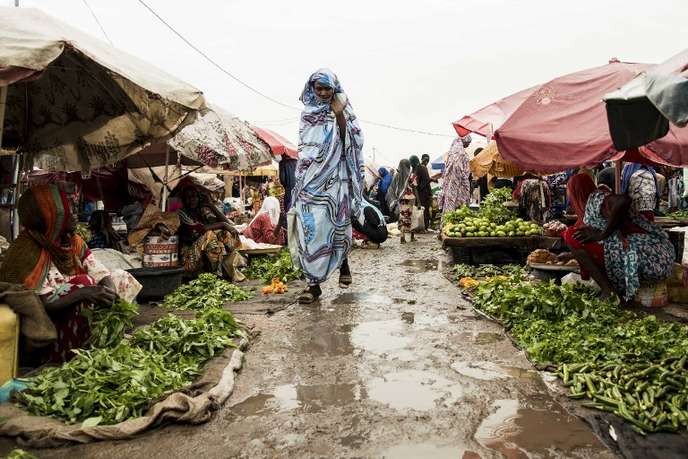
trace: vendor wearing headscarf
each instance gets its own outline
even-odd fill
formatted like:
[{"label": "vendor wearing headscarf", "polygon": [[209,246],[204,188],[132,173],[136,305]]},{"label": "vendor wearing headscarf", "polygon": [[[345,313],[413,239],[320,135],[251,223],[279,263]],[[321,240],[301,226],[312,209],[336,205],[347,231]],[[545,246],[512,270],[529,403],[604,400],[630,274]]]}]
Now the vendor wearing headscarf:
[{"label": "vendor wearing headscarf", "polygon": [[111,305],[117,297],[109,271],[93,257],[86,243],[74,233],[75,221],[68,195],[56,185],[41,185],[29,189],[19,199],[17,205],[18,214],[23,230],[5,254],[5,261],[0,269],[0,281],[21,285],[38,293],[57,331],[57,340],[46,352],[44,359],[53,362],[65,361],[72,357],[70,350],[83,347],[91,334],[88,321],[81,311],[95,304],[106,306]]},{"label": "vendor wearing headscarf", "polygon": [[320,285],[336,270],[340,269],[339,284],[343,287],[350,285],[352,280],[347,258],[352,245],[352,234],[351,219],[360,212],[359,204],[362,198],[364,165],[362,155],[363,139],[361,130],[352,108],[335,74],[327,69],[320,69],[311,75],[305,85],[300,99],[304,105],[301,117],[299,137],[299,157],[296,173],[296,185],[293,192],[295,217],[294,229],[299,261],[309,286],[298,299],[303,303],[310,303],[321,295]]},{"label": "vendor wearing headscarf", "polygon": [[444,214],[455,210],[462,206],[470,204],[470,169],[468,156],[464,147],[470,143],[470,139],[459,137],[453,141],[448,155],[445,168],[442,176],[443,180],[442,191],[439,200],[439,206]]},{"label": "vendor wearing headscarf", "polygon": [[655,170],[651,167],[636,163],[627,163],[623,169],[621,186],[622,192],[628,194],[632,201],[632,209],[636,212],[641,214],[651,221],[654,221],[655,214],[654,212],[659,203],[660,191]]},{"label": "vendor wearing headscarf", "polygon": [[430,228],[430,210],[432,206],[432,197],[431,182],[427,167],[421,164],[419,157],[414,155],[409,158],[411,167],[416,179],[417,193],[418,203],[417,201],[417,206],[422,206],[424,209],[424,225],[426,230]]},{"label": "vendor wearing headscarf", "polygon": [[190,274],[194,275],[204,272],[214,273],[221,277],[226,277],[232,281],[244,280],[244,276],[235,269],[238,254],[235,250],[240,244],[238,233],[233,227],[223,213],[212,204],[209,197],[192,184],[187,184],[182,189],[182,198],[183,208],[178,210],[180,222],[179,234],[182,259],[185,270]]},{"label": "vendor wearing headscarf", "polygon": [[655,282],[666,279],[672,273],[674,258],[674,250],[665,231],[657,225],[631,210],[631,199],[626,195],[614,195],[604,188],[597,188],[592,178],[586,174],[580,173],[570,179],[567,187],[568,199],[578,218],[577,223],[563,234],[564,240],[572,250],[572,255],[580,264],[582,276],[590,275],[600,287],[605,297],[615,293],[628,302],[635,296],[641,282]]},{"label": "vendor wearing headscarf", "polygon": [[258,243],[272,244],[277,245],[285,245],[286,241],[286,232],[282,220],[286,217],[281,213],[280,204],[277,198],[270,196],[265,199],[260,210],[243,232],[244,236]]}]

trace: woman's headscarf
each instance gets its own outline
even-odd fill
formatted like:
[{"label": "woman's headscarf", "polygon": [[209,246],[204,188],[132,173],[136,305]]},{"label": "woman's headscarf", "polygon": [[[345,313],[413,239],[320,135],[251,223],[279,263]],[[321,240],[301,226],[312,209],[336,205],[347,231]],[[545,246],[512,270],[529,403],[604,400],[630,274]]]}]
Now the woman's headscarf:
[{"label": "woman's headscarf", "polygon": [[657,200],[659,200],[661,193],[657,181],[657,176],[654,168],[642,164],[636,163],[629,163],[624,166],[622,174],[622,181],[621,183],[622,193],[627,193],[630,185],[631,177],[638,171],[642,169],[648,170],[651,174],[654,180]]},{"label": "woman's headscarf", "polygon": [[585,215],[585,210],[589,196],[594,192],[597,188],[592,178],[588,175],[584,173],[579,173],[570,178],[567,184],[567,197],[569,202],[581,222]]},{"label": "woman's headscarf", "polygon": [[385,196],[389,188],[393,179],[392,175],[389,172],[386,168],[382,167],[378,171],[381,178],[378,188]]},{"label": "woman's headscarf", "polygon": [[273,226],[276,226],[279,220],[281,210],[280,209],[280,204],[278,199],[272,196],[270,196],[265,198],[260,209],[254,218],[251,223],[262,214],[268,214],[271,222]]},{"label": "woman's headscarf", "polygon": [[398,202],[407,186],[411,172],[411,162],[407,159],[402,159],[399,164],[397,171],[392,180],[386,198],[389,210],[395,214],[398,212]]},{"label": "woman's headscarf", "polygon": [[21,284],[33,289],[37,288],[43,283],[52,262],[62,274],[71,275],[81,271],[81,261],[87,249],[86,245],[80,237],[72,235],[69,247],[63,247],[63,236],[70,229],[72,214],[68,195],[55,184],[41,185],[29,189],[18,199],[17,206],[20,223],[24,228],[18,237],[12,244],[5,255],[5,259],[13,261],[3,263],[0,273],[0,281]]},{"label": "woman's headscarf", "polygon": [[409,159],[411,167],[411,170],[415,172],[416,168],[421,164],[420,160],[417,155],[412,155]]}]

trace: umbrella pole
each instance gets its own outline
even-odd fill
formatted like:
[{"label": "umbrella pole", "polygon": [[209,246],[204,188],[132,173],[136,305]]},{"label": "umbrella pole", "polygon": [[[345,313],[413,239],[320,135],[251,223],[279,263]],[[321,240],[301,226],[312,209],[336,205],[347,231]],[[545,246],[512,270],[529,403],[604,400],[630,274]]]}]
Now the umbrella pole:
[{"label": "umbrella pole", "polygon": [[[16,205],[17,197],[19,190],[18,184],[20,165],[20,156],[15,153],[14,158],[14,164],[12,182],[12,198],[10,210],[11,214],[10,223],[11,221],[10,236],[12,240],[16,239],[19,231],[18,212],[17,214]],[[0,149],[2,145],[4,129],[4,125],[7,103],[7,98],[8,86],[2,86],[0,89]]]},{"label": "umbrella pole", "polygon": [[167,207],[168,191],[169,170],[170,148],[166,143],[165,162],[165,169],[163,181],[163,186],[161,204],[161,209],[164,213]]},{"label": "umbrella pole", "polygon": [[617,194],[621,194],[621,179],[623,167],[623,160],[620,159],[615,162],[615,193]]}]

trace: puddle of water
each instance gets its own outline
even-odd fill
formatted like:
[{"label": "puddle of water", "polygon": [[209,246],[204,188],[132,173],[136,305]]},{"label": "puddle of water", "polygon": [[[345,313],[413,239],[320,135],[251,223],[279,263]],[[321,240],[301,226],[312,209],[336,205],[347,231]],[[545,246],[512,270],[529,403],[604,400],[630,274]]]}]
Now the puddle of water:
[{"label": "puddle of water", "polygon": [[355,347],[368,351],[375,354],[385,354],[406,348],[413,342],[413,338],[404,335],[408,330],[408,325],[400,320],[388,320],[386,321],[374,321],[361,323],[354,328],[351,333],[351,341]]},{"label": "puddle of water", "polygon": [[439,268],[439,261],[436,259],[431,259],[421,260],[418,259],[414,260],[406,260],[399,265],[411,268],[407,271],[412,272],[422,272],[437,271]]},{"label": "puddle of water", "polygon": [[359,303],[385,305],[392,304],[392,300],[386,296],[371,293],[361,292],[348,292],[337,295],[330,303],[334,305],[349,304],[355,304]]},{"label": "puddle of water", "polygon": [[538,379],[538,373],[532,370],[517,367],[503,366],[487,361],[456,361],[451,364],[451,368],[460,374],[476,379],[488,381],[501,379],[514,378],[523,381],[532,381]]},{"label": "puddle of water", "polygon": [[455,401],[464,394],[464,387],[439,375],[430,372],[415,370],[404,370],[399,372],[389,373],[380,378],[375,378],[367,383],[367,394],[370,399],[386,404],[395,409],[410,409],[426,411],[435,407],[435,402],[441,399],[449,403]]},{"label": "puddle of water", "polygon": [[548,407],[544,406],[535,408],[522,407],[518,400],[495,400],[496,411],[484,419],[477,429],[475,439],[485,447],[496,451],[509,458],[554,457],[565,457],[578,450],[590,448],[594,446],[600,447],[599,441],[583,422],[567,413],[561,406],[555,403]]},{"label": "puddle of water", "polygon": [[232,412],[240,416],[251,416],[263,414],[274,410],[272,410],[269,402],[275,397],[270,394],[260,394],[250,397],[239,403],[234,405],[230,408]]},{"label": "puddle of water", "polygon": [[414,459],[421,458],[452,459],[457,459],[465,457],[465,453],[464,449],[456,446],[440,445],[429,443],[405,443],[396,445],[381,452],[379,457],[393,459]]},{"label": "puddle of water", "polygon": [[315,355],[319,356],[326,355],[331,355],[335,356],[342,355],[351,355],[354,349],[349,334],[353,326],[343,326],[338,329],[334,329],[329,321],[322,321],[305,328],[302,335],[305,341],[299,344],[301,355]]},{"label": "puddle of water", "polygon": [[503,340],[506,338],[502,335],[497,333],[483,332],[479,332],[475,335],[474,342],[475,344],[480,345],[492,344]]},{"label": "puddle of water", "polygon": [[481,361],[471,362],[461,361],[457,361],[451,364],[451,368],[455,371],[461,374],[472,378],[486,381],[500,379],[505,379],[511,377],[503,368],[493,362]]},{"label": "puddle of water", "polygon": [[359,384],[346,384],[300,385],[282,385],[275,387],[271,393],[261,393],[251,397],[231,407],[234,413],[241,416],[252,416],[298,409],[308,412],[318,412],[333,406],[343,406],[361,400],[362,396]]}]

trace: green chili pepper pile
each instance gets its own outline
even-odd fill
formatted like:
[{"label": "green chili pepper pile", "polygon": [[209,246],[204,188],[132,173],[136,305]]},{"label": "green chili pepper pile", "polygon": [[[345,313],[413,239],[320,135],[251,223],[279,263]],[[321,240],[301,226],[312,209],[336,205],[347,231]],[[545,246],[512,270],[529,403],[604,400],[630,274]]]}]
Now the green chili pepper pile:
[{"label": "green chili pepper pile", "polygon": [[277,257],[269,256],[262,256],[251,259],[249,267],[242,272],[250,279],[260,279],[266,282],[270,282],[277,277],[284,283],[300,278],[302,274],[299,269],[294,268],[291,257],[288,250],[284,248]]},{"label": "green chili pepper pile", "polygon": [[246,300],[252,297],[251,293],[227,281],[220,279],[216,275],[208,273],[204,273],[192,282],[183,285],[173,292],[165,297],[163,305],[166,309],[185,310],[202,310],[222,307],[225,303]]},{"label": "green chili pepper pile", "polygon": [[138,305],[119,299],[112,306],[106,307],[97,307],[93,310],[83,309],[81,313],[88,318],[91,330],[91,338],[89,343],[93,347],[101,348],[106,347],[112,347],[118,344],[123,339],[125,331],[133,327],[133,318],[138,315]]},{"label": "green chili pepper pile", "polygon": [[499,319],[534,362],[554,364],[558,367],[557,374],[570,389],[571,398],[589,398],[585,406],[615,413],[628,421],[637,432],[674,431],[688,428],[688,371],[685,354],[688,347],[688,328],[679,324],[662,322],[650,315],[642,317],[620,308],[617,300],[600,300],[595,291],[585,287],[550,283],[523,283],[518,277],[507,279],[497,278],[482,284],[475,292],[474,303],[477,308]]},{"label": "green chili pepper pile", "polygon": [[184,320],[172,315],[163,318],[146,327],[136,330],[130,340],[124,340],[113,347],[87,350],[75,350],[76,357],[59,367],[46,369],[30,380],[28,389],[17,394],[17,399],[31,414],[54,416],[70,423],[83,422],[85,426],[115,423],[144,414],[151,402],[191,383],[200,372],[203,364],[227,346],[233,345],[232,337],[238,336],[239,329],[230,312],[218,309],[199,312],[195,320]]}]

